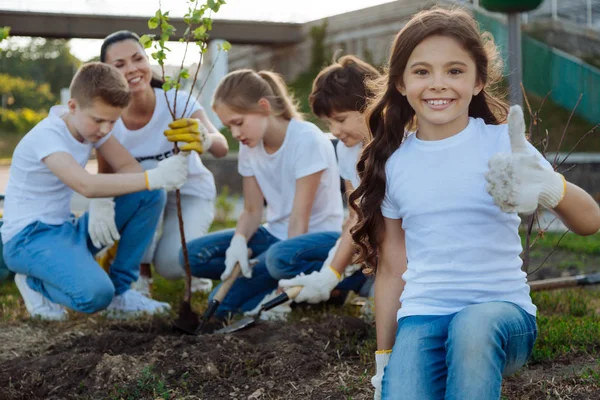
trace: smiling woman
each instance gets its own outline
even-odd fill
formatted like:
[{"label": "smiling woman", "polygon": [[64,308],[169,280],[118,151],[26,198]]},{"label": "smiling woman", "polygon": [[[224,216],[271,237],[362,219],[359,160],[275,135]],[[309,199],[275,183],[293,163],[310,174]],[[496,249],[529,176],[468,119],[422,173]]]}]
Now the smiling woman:
[{"label": "smiling woman", "polygon": [[[101,46],[100,61],[114,66],[127,80],[132,99],[130,104],[116,123],[112,133],[146,170],[154,169],[159,161],[173,155],[173,141],[185,141],[219,158],[227,154],[228,148],[226,140],[209,121],[202,107],[187,93],[175,90],[163,91],[162,86],[163,82],[153,75],[148,57],[136,34],[128,31],[118,31],[108,36]],[[197,153],[189,155],[189,173],[187,182],[181,189],[181,198],[186,238],[196,239],[206,233],[213,219],[216,191],[213,175],[203,164]],[[150,264],[154,263],[157,273],[169,279],[183,278],[184,271],[178,264],[178,254],[181,247],[175,193],[167,194],[167,201],[162,220],[162,235],[156,234],[144,257],[141,268],[141,276],[136,285],[141,292],[148,293],[150,288]],[[207,280],[194,280],[193,287],[199,290],[210,290],[212,283]],[[177,111],[177,130],[168,107],[174,103],[178,104]],[[110,172],[110,168],[102,157],[98,157],[99,172]],[[190,101],[186,111],[183,106]]]}]

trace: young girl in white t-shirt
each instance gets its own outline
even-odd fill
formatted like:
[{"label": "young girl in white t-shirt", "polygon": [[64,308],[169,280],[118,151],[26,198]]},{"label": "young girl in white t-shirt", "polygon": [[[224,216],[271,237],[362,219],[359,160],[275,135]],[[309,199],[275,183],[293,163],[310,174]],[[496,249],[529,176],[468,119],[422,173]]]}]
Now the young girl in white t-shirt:
[{"label": "young girl in white t-shirt", "polygon": [[[179,134],[181,142],[200,136],[202,151],[207,151],[217,158],[227,155],[228,147],[225,137],[211,124],[202,108],[189,93],[179,90],[176,97],[175,89],[165,92],[160,81],[154,78],[147,56],[137,34],[127,31],[118,31],[108,36],[102,43],[100,61],[114,65],[127,79],[132,97],[131,102],[113,128],[112,133],[146,170],[154,168],[159,161],[173,156],[173,144],[165,135],[171,133]],[[154,265],[156,272],[167,279],[181,279],[185,271],[179,266],[178,259],[181,243],[177,212],[175,192],[167,194],[166,204],[161,223],[142,261],[140,278],[135,287],[142,292],[148,294],[150,282],[150,263]],[[190,240],[206,235],[213,220],[216,191],[213,174],[204,166],[198,154],[192,153],[189,158],[189,179],[181,189],[181,205],[186,239]],[[193,279],[192,289],[210,290],[213,284],[210,280]],[[98,156],[99,173],[111,172],[103,157]],[[169,104],[175,111],[179,119],[175,124],[169,110]],[[179,129],[176,133],[170,128],[170,124]]]},{"label": "young girl in white t-shirt", "polygon": [[[350,199],[358,214],[358,221],[352,232],[360,250],[359,259],[376,271],[375,300],[377,334],[376,373],[372,380],[378,399],[500,399],[502,378],[523,366],[531,353],[537,335],[536,308],[532,303],[520,255],[522,248],[518,230],[520,219],[517,213],[533,213],[539,205],[552,210],[570,230],[581,235],[594,234],[600,227],[600,209],[592,197],[576,186],[564,180],[525,138],[525,125],[520,107],[512,108],[506,125],[507,107],[490,89],[500,76],[501,68],[494,43],[489,35],[482,35],[472,17],[464,11],[435,8],[414,15],[397,36],[390,55],[388,72],[379,83],[377,95],[366,114],[372,139],[364,149],[358,164],[360,184]],[[417,128],[414,134],[405,135],[405,131]]]},{"label": "young girl in white t-shirt", "polygon": [[[230,313],[253,310],[276,287],[281,276],[273,276],[272,260],[279,259],[278,251],[292,251],[296,253],[308,253],[321,250],[322,244],[314,246],[285,248],[285,240],[309,233],[327,231],[340,233],[343,215],[338,169],[332,143],[314,124],[303,121],[280,75],[266,71],[239,70],[230,73],[221,81],[214,95],[213,108],[223,123],[231,129],[233,137],[241,143],[238,162],[238,171],[243,177],[244,209],[238,220],[236,228],[207,235],[188,243],[191,268],[194,276],[226,280],[239,261],[243,276],[237,279],[217,312],[216,317],[223,317]],[[258,262],[253,268],[249,263],[249,249]],[[261,225],[265,199],[267,204],[265,225]],[[298,274],[290,270],[289,278]]]}]

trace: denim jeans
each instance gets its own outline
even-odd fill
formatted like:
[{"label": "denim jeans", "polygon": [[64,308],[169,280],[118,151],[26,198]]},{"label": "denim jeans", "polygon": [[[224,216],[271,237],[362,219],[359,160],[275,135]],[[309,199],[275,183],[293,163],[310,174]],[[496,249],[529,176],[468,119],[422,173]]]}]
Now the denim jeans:
[{"label": "denim jeans", "polygon": [[[259,261],[253,268],[252,278],[239,277],[233,285],[215,315],[219,318],[223,318],[230,314],[249,311],[253,309],[261,302],[263,298],[277,288],[279,279],[292,278],[302,272],[307,273],[320,269],[327,256],[340,234],[339,232],[324,232],[301,235],[287,240],[281,241],[269,233],[264,227],[260,227],[248,242],[248,246],[252,251],[252,257]],[[210,234],[187,243],[191,270],[194,276],[218,280],[225,267],[224,263],[226,251],[235,232],[234,228]],[[366,278],[361,274],[345,279],[337,288],[358,290]],[[217,286],[208,298],[213,297],[220,286]],[[183,257],[180,253],[180,264],[183,265]]]},{"label": "denim jeans", "polygon": [[437,316],[426,315],[404,317],[399,320],[395,344],[382,381],[382,399],[422,400],[457,399],[498,400],[501,395],[502,377],[511,374],[524,365],[531,353],[537,336],[536,319],[516,305],[508,302],[490,302],[468,306],[456,314]]},{"label": "denim jeans", "polygon": [[[3,257],[2,254],[3,245],[0,236],[0,282],[9,279],[12,273],[11,272],[7,267]],[[0,227],[1,227],[3,223],[3,219],[0,219]]]},{"label": "denim jeans", "polygon": [[52,301],[77,311],[91,313],[107,308],[114,295],[119,295],[129,289],[131,283],[138,279],[140,260],[152,237],[165,201],[165,195],[160,191],[144,192],[115,197],[115,221],[121,238],[116,256],[108,275],[97,263],[94,256],[100,249],[95,248],[88,235],[88,213],[59,225],[50,225],[39,221],[30,224],[6,243],[3,250],[4,258],[10,270],[28,276],[27,282],[32,289],[39,292]]}]

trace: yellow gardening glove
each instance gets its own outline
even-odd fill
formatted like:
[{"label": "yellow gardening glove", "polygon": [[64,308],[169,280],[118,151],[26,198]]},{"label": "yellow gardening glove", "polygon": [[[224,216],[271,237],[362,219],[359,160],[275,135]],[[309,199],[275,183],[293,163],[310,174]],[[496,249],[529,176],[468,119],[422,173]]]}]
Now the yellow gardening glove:
[{"label": "yellow gardening glove", "polygon": [[183,142],[187,144],[180,146],[180,151],[195,151],[199,154],[208,151],[212,144],[212,140],[205,126],[198,119],[186,118],[178,119],[169,124],[169,130],[165,130],[164,134],[170,142]]}]

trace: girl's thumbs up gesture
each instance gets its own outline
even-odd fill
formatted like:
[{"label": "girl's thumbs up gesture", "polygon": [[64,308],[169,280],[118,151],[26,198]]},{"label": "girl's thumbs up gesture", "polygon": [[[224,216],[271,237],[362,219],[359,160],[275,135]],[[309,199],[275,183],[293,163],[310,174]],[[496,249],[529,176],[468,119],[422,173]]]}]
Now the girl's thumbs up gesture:
[{"label": "girl's thumbs up gesture", "polygon": [[489,160],[489,170],[486,174],[487,190],[502,211],[512,213],[530,214],[536,211],[538,205],[551,209],[555,208],[563,198],[566,190],[566,182],[564,177],[549,166],[541,163],[539,156],[532,152],[532,146],[528,143],[525,133],[525,124],[522,110],[520,106],[511,106],[508,117],[508,130],[511,146],[511,153],[498,153]]}]

